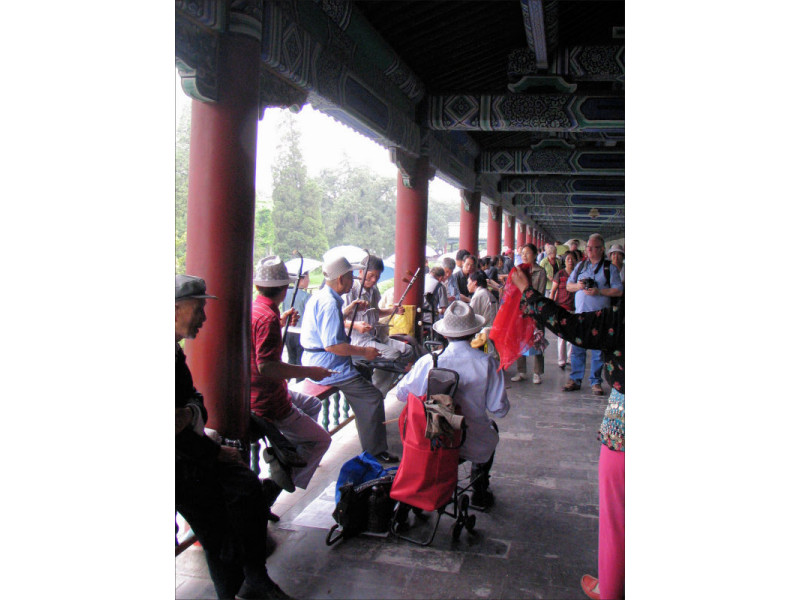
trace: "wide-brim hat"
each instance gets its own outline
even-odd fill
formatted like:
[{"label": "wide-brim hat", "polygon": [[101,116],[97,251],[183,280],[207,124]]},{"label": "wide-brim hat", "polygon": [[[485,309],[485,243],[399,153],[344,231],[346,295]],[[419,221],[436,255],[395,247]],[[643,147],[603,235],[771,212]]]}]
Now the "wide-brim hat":
[{"label": "wide-brim hat", "polygon": [[621,245],[615,244],[614,244],[606,251],[609,255],[614,252],[619,252],[624,255],[625,254],[624,250]]},{"label": "wide-brim hat", "polygon": [[482,329],[485,323],[485,318],[475,313],[470,305],[462,301],[457,300],[450,304],[444,314],[443,318],[433,324],[433,329],[442,336],[449,337],[462,337],[476,333]]},{"label": "wide-brim hat", "polygon": [[297,279],[296,275],[289,275],[286,267],[282,260],[277,255],[272,255],[261,259],[255,269],[254,274],[254,285],[264,287],[278,287],[288,285]]},{"label": "wide-brim hat", "polygon": [[578,245],[579,247],[580,243],[580,240],[576,239],[572,238],[574,239],[570,239],[565,242],[565,245],[568,246],[572,245],[574,243]]},{"label": "wide-brim hat", "polygon": [[206,286],[205,282],[202,278],[189,275],[181,274],[175,276],[175,298],[176,302],[180,300],[210,298],[215,299],[218,297],[206,293]]},{"label": "wide-brim hat", "polygon": [[349,260],[343,256],[337,256],[339,257],[331,258],[325,262],[322,269],[324,278],[329,281],[332,281],[337,279],[348,272],[352,272],[356,267],[357,269],[360,265],[352,265]]}]

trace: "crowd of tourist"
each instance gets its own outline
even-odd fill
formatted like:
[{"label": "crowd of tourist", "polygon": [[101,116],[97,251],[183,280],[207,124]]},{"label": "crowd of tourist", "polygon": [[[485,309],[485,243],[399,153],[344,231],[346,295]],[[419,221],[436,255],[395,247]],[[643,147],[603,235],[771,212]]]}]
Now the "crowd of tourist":
[{"label": "crowd of tourist", "polygon": [[[385,268],[381,259],[370,255],[363,264],[352,264],[344,256],[332,257],[323,264],[324,287],[309,295],[307,273],[291,276],[279,256],[261,258],[255,269],[250,348],[250,409],[256,422],[266,422],[274,431],[260,443],[270,470],[260,478],[245,466],[241,454],[205,426],[208,417],[201,394],[195,388],[179,341],[195,337],[205,320],[206,289],[204,280],[188,275],[176,275],[176,508],[192,527],[204,549],[212,580],[220,598],[289,598],[266,574],[266,518],[279,519],[270,510],[280,492],[306,488],[332,440],[318,422],[321,400],[289,388],[287,381],[306,378],[342,391],[353,410],[361,448],[388,465],[400,459],[388,452],[384,398],[395,384],[399,401],[405,401],[409,393],[422,394],[431,362],[410,339],[390,335],[382,319],[405,312],[402,306],[386,305],[376,284]],[[527,357],[533,357],[533,384],[543,383],[547,329],[555,338],[558,368],[571,367],[564,392],[581,390],[587,351],[591,353],[589,372],[592,395],[604,396],[601,377],[604,367],[612,389],[600,432],[602,442],[599,466],[600,512],[598,577],[585,576],[581,584],[589,598],[621,598],[624,594],[624,250],[615,244],[606,252],[604,239],[597,233],[587,239],[585,258],[576,239],[567,241],[567,251],[558,254],[559,243],[538,248],[531,244],[480,259],[464,249],[425,271],[424,294],[427,308],[422,323],[447,341],[439,363],[460,372],[461,380],[455,401],[464,407],[470,431],[470,444],[462,450],[462,458],[471,461],[477,483],[470,502],[482,511],[493,503],[488,481],[499,433],[487,413],[503,418],[510,410],[506,389],[527,379]],[[513,361],[514,375],[507,379],[490,335],[507,290],[516,288],[521,294],[520,319],[534,319],[541,340]],[[281,459],[278,440],[296,452],[294,462]],[[372,364],[376,360],[389,361],[398,368],[388,371]],[[287,306],[292,283],[299,289],[294,301]],[[289,360],[283,362],[284,346]]]}]

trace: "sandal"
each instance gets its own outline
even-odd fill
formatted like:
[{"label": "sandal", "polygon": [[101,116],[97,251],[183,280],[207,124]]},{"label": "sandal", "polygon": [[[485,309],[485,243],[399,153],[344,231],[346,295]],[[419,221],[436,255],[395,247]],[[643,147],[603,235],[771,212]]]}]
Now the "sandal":
[{"label": "sandal", "polygon": [[582,589],[586,595],[594,600],[600,600],[599,583],[598,579],[587,574],[584,574],[581,579],[581,585]]}]

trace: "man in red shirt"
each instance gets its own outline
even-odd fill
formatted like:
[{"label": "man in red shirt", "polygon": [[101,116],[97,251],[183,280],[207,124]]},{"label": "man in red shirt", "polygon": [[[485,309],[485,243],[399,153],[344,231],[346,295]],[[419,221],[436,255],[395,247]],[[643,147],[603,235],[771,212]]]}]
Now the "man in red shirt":
[{"label": "man in red shirt", "polygon": [[[286,295],[290,279],[283,261],[278,256],[267,256],[260,261],[255,270],[254,283],[259,293],[252,305],[250,379],[251,387],[251,409],[256,415],[273,423],[288,440],[297,447],[297,454],[307,463],[305,467],[294,467],[291,473],[292,487],[306,488],[322,457],[332,442],[330,434],[316,422],[321,408],[321,403],[318,398],[289,390],[286,382],[290,378],[320,380],[330,376],[332,372],[323,367],[294,365],[282,362],[282,323],[293,316],[294,308],[281,315],[279,307]],[[262,481],[267,499],[270,507],[282,489],[272,478]]]}]

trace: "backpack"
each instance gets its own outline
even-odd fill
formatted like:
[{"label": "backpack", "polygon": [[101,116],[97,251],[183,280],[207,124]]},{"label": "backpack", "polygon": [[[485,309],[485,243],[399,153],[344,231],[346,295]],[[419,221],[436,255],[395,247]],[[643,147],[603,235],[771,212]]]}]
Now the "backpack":
[{"label": "backpack", "polygon": [[[333,517],[337,524],[330,529],[326,537],[326,545],[330,546],[344,538],[348,538],[364,533],[382,536],[388,535],[393,511],[394,502],[389,495],[395,476],[395,471],[381,477],[356,485],[350,482],[346,483],[339,488],[340,498],[333,512]],[[341,527],[341,532],[334,538],[334,533]]]},{"label": "backpack", "polygon": [[[342,465],[336,486],[336,505],[332,515],[337,524],[332,527],[326,537],[326,545],[330,546],[341,539],[351,537],[365,532],[380,535],[388,534],[393,504],[389,497],[389,492],[396,473],[397,467],[386,469],[373,457],[365,451],[359,455],[347,461]],[[340,526],[342,530],[337,537],[333,537],[334,533]]]}]

